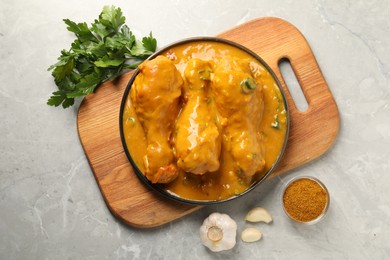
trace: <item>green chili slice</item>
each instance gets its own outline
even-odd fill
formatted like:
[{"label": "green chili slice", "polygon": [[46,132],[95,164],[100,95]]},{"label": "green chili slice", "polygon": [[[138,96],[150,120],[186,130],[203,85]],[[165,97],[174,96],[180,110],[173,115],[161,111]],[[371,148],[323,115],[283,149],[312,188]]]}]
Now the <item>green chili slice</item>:
[{"label": "green chili slice", "polygon": [[242,93],[246,94],[250,94],[254,91],[257,86],[256,82],[253,78],[249,77],[247,78],[245,78],[240,84],[242,92]]}]

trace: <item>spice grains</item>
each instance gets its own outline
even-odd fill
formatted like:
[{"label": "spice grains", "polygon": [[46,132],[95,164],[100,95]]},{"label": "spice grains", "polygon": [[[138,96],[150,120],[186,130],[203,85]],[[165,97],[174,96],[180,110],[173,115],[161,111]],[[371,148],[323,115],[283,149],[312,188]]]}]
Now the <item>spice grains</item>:
[{"label": "spice grains", "polygon": [[318,218],[324,211],[327,205],[328,201],[328,196],[327,192],[322,185],[321,185],[316,181],[309,178],[302,178],[291,182],[285,190],[283,196],[283,205],[286,212],[291,218],[297,221],[302,222],[309,222],[314,220]]}]

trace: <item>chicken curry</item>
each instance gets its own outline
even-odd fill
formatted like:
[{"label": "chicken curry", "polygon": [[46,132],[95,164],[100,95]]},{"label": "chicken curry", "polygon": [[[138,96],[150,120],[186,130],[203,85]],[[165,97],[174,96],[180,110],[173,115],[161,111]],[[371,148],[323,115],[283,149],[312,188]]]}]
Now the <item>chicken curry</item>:
[{"label": "chicken curry", "polygon": [[263,177],[276,162],[283,149],[287,131],[287,117],[284,99],[274,79],[268,70],[251,55],[238,48],[224,43],[209,41],[197,41],[175,46],[151,60],[147,60],[139,66],[139,72],[132,84],[130,93],[126,100],[123,112],[123,133],[130,154],[134,162],[150,182],[154,183],[170,193],[182,198],[192,200],[223,200],[244,192],[255,182]]}]

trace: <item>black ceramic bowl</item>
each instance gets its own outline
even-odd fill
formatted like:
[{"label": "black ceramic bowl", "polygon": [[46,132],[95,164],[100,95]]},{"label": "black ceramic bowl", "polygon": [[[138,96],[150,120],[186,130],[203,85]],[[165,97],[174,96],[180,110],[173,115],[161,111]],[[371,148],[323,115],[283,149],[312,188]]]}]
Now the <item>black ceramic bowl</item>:
[{"label": "black ceramic bowl", "polygon": [[202,42],[206,41],[226,44],[239,49],[245,52],[251,56],[267,69],[270,74],[271,74],[277,85],[283,98],[283,101],[286,112],[286,130],[285,139],[281,150],[274,163],[264,175],[245,190],[239,194],[222,200],[194,200],[183,198],[164,189],[158,184],[154,184],[149,181],[135,163],[129,151],[125,138],[123,126],[123,115],[126,101],[130,93],[130,90],[136,77],[139,73],[139,69],[136,69],[127,86],[123,95],[120,109],[119,120],[121,140],[123,145],[124,150],[135,172],[142,182],[152,189],[165,197],[175,201],[195,205],[210,205],[230,201],[248,193],[263,182],[273,171],[280,160],[285,149],[287,143],[289,128],[289,117],[288,108],[284,92],[279,81],[274,73],[268,65],[256,53],[241,45],[231,41],[214,37],[197,37],[182,40],[169,45],[161,49],[149,57],[148,60],[151,60],[167,51],[173,47],[174,47],[193,42]]}]

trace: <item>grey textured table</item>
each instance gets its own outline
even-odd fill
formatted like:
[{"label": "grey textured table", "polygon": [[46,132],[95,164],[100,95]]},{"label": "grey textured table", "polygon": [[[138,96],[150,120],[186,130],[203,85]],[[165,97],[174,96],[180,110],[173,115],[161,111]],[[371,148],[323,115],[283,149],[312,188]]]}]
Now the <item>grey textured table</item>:
[{"label": "grey textured table", "polygon": [[[1,59],[0,82],[0,259],[267,259],[390,259],[390,83],[390,1],[244,1],[59,1],[38,0],[34,1],[0,0],[0,55]],[[46,69],[55,62],[60,50],[68,48],[74,37],[66,31],[62,18],[92,23],[106,3],[121,7],[129,25],[136,35],[143,36],[152,31],[160,46],[187,37],[205,35],[213,36],[234,26],[258,17],[275,16],[289,21],[300,29],[309,42],[339,107],[341,119],[340,133],[334,147],[318,160],[267,182],[246,196],[222,206],[207,207],[179,220],[152,230],[141,230],[122,225],[106,208],[78,139],[76,124],[77,105],[67,110],[46,106],[46,100],[55,88],[52,77]],[[327,219],[311,227],[295,225],[288,221],[280,208],[279,197],[283,183],[296,175],[313,175],[322,180],[330,191],[331,205]],[[227,213],[237,221],[239,232],[249,225],[242,220],[252,206],[263,206],[273,214],[274,221],[271,225],[257,224],[265,236],[258,243],[246,244],[239,240],[233,250],[214,254],[201,245],[198,230],[204,218],[216,211]]]}]

